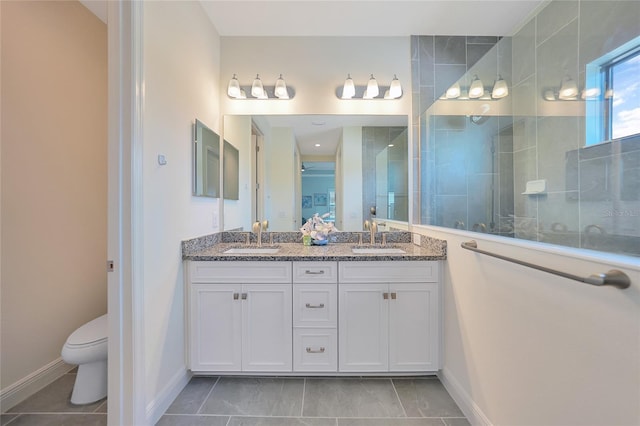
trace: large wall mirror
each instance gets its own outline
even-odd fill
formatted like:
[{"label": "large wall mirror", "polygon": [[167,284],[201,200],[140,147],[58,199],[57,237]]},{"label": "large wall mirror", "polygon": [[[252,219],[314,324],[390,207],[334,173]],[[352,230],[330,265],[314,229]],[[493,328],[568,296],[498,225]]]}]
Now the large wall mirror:
[{"label": "large wall mirror", "polygon": [[[381,231],[398,229],[398,225],[408,221],[408,117],[403,115],[262,115],[258,116],[225,116],[225,139],[237,146],[242,146],[242,141],[251,140],[250,153],[239,167],[251,169],[249,181],[240,184],[250,188],[244,209],[251,212],[251,221],[268,219],[270,231],[296,231],[310,217],[316,213],[328,215],[327,219],[335,222],[337,228],[342,231],[360,231],[365,220],[375,219],[382,224]],[[234,223],[224,229],[250,229],[250,223]]]},{"label": "large wall mirror", "polygon": [[192,153],[193,151],[193,195],[205,197],[220,198],[220,137],[203,123],[196,119],[194,127]]}]

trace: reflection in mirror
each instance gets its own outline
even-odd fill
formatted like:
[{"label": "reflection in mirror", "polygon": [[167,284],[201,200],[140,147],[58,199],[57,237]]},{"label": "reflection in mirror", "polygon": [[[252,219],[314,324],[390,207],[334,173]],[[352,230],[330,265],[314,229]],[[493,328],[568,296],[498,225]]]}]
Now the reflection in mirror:
[{"label": "reflection in mirror", "polygon": [[239,200],[239,151],[225,139],[224,143],[223,154],[223,195],[224,199],[233,200]]},{"label": "reflection in mirror", "polygon": [[[337,228],[343,231],[361,231],[365,220],[375,219],[382,223],[381,231],[393,230],[391,222],[385,228],[386,220],[408,222],[408,165],[407,116],[335,115],[280,115],[276,116],[252,116],[250,120],[241,120],[231,116],[225,117],[225,139],[233,143],[244,134],[251,135],[252,141],[251,158],[246,165],[252,169],[251,175],[255,182],[246,182],[253,190],[250,206],[252,221],[268,219],[270,231],[297,231],[308,218],[315,214],[329,213]],[[243,224],[242,229],[250,229],[250,223]],[[378,215],[370,214],[373,207]]]},{"label": "reflection in mirror", "polygon": [[220,194],[220,140],[219,136],[200,121],[196,119],[194,128],[193,149],[193,195],[205,197],[219,198]]}]

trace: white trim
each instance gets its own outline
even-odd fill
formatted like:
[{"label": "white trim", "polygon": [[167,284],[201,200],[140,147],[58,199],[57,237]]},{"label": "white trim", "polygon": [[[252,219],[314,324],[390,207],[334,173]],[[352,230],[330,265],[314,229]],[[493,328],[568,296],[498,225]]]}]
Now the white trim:
[{"label": "white trim", "polygon": [[504,244],[506,246],[518,247],[544,253],[592,262],[605,263],[618,267],[625,268],[640,272],[640,263],[636,257],[622,255],[616,254],[562,246],[546,243],[507,237],[443,227],[422,225],[414,224],[412,228],[413,232],[429,236],[428,230],[442,233],[446,233],[479,241],[484,241]]},{"label": "white trim", "polygon": [[146,402],[145,382],[143,289],[142,272],[142,187],[142,119],[143,85],[142,80],[143,2],[108,2],[109,87],[108,190],[108,258],[114,261],[115,269],[108,277],[109,340],[108,357],[108,422],[109,426],[132,425],[142,426],[146,424],[145,406]]},{"label": "white trim", "polygon": [[146,413],[148,424],[155,425],[188,383],[193,375],[185,368],[176,372],[167,385],[146,407]]},{"label": "white trim", "polygon": [[471,425],[478,426],[491,426],[493,425],[487,416],[482,411],[469,394],[465,390],[464,388],[447,368],[445,368],[438,373],[438,377],[445,388],[450,395],[464,414]]},{"label": "white trim", "polygon": [[65,363],[61,357],[55,360],[16,382],[10,385],[6,388],[0,391],[0,406],[3,413],[26,399],[53,382],[74,368],[74,366]]}]

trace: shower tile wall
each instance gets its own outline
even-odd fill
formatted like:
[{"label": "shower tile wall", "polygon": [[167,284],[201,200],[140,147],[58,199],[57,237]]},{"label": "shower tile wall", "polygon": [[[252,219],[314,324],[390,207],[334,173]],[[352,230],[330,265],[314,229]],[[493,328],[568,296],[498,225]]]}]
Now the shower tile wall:
[{"label": "shower tile wall", "polygon": [[[466,213],[465,229],[472,229],[474,224],[496,222],[499,233],[520,238],[571,246],[636,255],[640,252],[640,138],[585,147],[584,102],[549,102],[542,97],[546,90],[558,91],[562,78],[568,75],[577,81],[579,89],[584,87],[585,65],[640,35],[640,1],[553,0],[512,37],[501,39],[496,49],[490,50],[496,38],[412,36],[413,110],[414,169],[416,178],[413,217],[415,222],[452,227]],[[473,129],[464,116],[431,119],[425,112],[445,90],[471,68],[472,62],[494,61],[510,86],[511,116],[492,118]],[[500,148],[494,159],[493,184],[499,190],[492,206],[488,196],[490,186],[487,172],[490,132],[494,132],[493,145]],[[523,195],[528,181],[546,179],[547,193],[542,195]],[[491,208],[498,213],[487,220]],[[478,60],[484,48],[487,54]]]}]

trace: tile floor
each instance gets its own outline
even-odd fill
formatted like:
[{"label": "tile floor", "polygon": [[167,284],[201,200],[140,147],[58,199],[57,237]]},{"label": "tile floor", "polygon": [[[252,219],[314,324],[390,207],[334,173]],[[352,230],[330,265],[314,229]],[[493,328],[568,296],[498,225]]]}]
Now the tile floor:
[{"label": "tile floor", "polygon": [[[408,378],[365,378],[229,377],[193,377],[156,425],[159,426],[468,426],[469,423],[436,377]],[[107,424],[107,399],[89,405],[77,406],[70,404],[69,400],[75,377],[75,371],[63,376],[31,397],[1,415],[0,426],[101,426]]]}]

